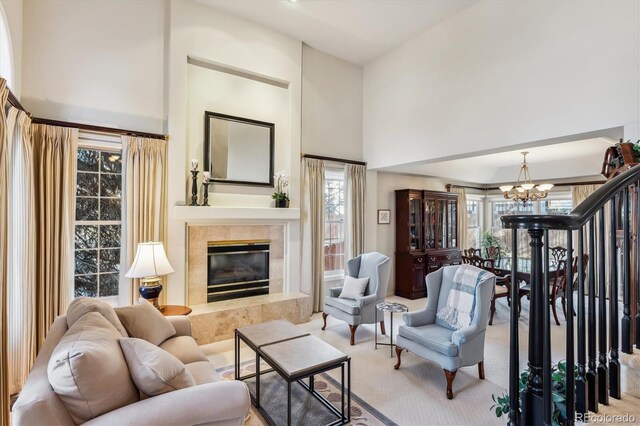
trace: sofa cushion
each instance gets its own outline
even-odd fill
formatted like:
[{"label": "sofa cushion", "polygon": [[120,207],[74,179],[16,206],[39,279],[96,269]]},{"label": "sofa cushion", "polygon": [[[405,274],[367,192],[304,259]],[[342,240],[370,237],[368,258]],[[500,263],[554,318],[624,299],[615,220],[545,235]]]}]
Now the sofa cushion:
[{"label": "sofa cushion", "polygon": [[114,308],[117,315],[130,337],[140,338],[149,342],[157,346],[170,337],[176,334],[175,329],[169,320],[156,308],[152,304],[142,298],[140,303],[129,306]]},{"label": "sofa cushion", "polygon": [[122,336],[107,319],[97,312],[89,312],[76,321],[62,338],[54,350],[49,360],[47,370],[49,381],[55,392],[64,403],[75,423],[79,424],[105,413],[138,401],[139,394],[129,374],[128,368],[118,342]]},{"label": "sofa cushion", "polygon": [[458,346],[452,342],[452,335],[454,331],[436,324],[429,324],[424,326],[414,327],[403,325],[399,326],[398,334],[421,345],[447,356],[453,357],[458,355]]},{"label": "sofa cushion", "polygon": [[356,300],[340,298],[338,297],[325,297],[325,305],[333,307],[351,315],[360,315],[360,309]]},{"label": "sofa cushion", "polygon": [[159,347],[173,355],[185,364],[201,361],[209,361],[200,349],[193,338],[190,336],[177,336],[164,341]]},{"label": "sofa cushion", "polygon": [[115,312],[113,307],[109,304],[96,299],[84,297],[78,297],[71,302],[67,310],[67,325],[69,328],[79,319],[85,314],[89,312],[96,312],[100,314],[114,326],[123,337],[129,337],[126,331]]},{"label": "sofa cushion", "polygon": [[181,361],[171,354],[144,340],[135,338],[122,338],[119,342],[129,369],[132,379],[140,391],[149,396],[154,396],[175,390],[197,385],[194,378]]},{"label": "sofa cushion", "polygon": [[208,361],[200,361],[191,363],[185,365],[186,369],[190,372],[195,381],[197,385],[214,382],[219,380],[219,376],[213,365]]}]

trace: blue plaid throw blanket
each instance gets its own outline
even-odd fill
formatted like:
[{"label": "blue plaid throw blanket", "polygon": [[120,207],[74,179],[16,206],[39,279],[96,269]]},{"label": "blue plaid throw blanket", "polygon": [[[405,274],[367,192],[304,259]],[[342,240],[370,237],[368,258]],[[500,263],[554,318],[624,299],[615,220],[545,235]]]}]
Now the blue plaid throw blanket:
[{"label": "blue plaid throw blanket", "polygon": [[475,305],[475,291],[476,287],[483,279],[488,272],[474,266],[464,264],[459,267],[455,273],[452,286],[447,299],[446,305],[437,312],[437,317],[455,329],[460,329],[470,325]]}]

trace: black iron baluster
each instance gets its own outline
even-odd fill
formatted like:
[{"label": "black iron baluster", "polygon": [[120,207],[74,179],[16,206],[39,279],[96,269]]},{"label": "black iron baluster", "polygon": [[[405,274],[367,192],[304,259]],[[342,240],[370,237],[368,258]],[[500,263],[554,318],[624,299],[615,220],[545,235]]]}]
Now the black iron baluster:
[{"label": "black iron baluster", "polygon": [[609,395],[613,398],[620,399],[620,366],[618,352],[619,333],[618,324],[618,273],[616,248],[617,244],[616,225],[616,200],[614,197],[610,202],[610,241],[611,249],[609,266],[610,270],[609,320],[610,336],[609,384]]},{"label": "black iron baluster", "polygon": [[573,305],[573,249],[572,230],[567,230],[567,273],[565,290],[567,331],[566,342],[566,369],[567,373],[566,382],[566,402],[567,426],[575,425],[575,387],[574,362],[574,327],[573,314],[574,310]]},{"label": "black iron baluster", "polygon": [[512,255],[511,288],[510,332],[510,337],[509,386],[509,403],[510,407],[508,424],[511,426],[517,426],[520,422],[519,397],[519,378],[520,374],[519,367],[519,341],[518,320],[520,304],[519,291],[519,285],[517,265],[518,258],[517,255],[518,248],[517,233],[517,229],[512,229]]},{"label": "black iron baluster", "polygon": [[588,306],[588,357],[587,384],[587,398],[589,411],[597,413],[599,407],[597,394],[598,384],[598,377],[596,369],[596,312],[595,293],[596,289],[595,280],[595,263],[597,259],[595,244],[595,216],[589,221],[589,253],[590,257],[589,264],[589,283]]},{"label": "black iron baluster", "polygon": [[552,395],[551,370],[551,349],[550,326],[550,293],[549,289],[550,283],[549,252],[549,241],[548,230],[544,230],[544,275],[542,297],[542,304],[543,308],[542,312],[543,346],[543,369],[542,373],[543,389],[543,403],[544,425],[552,426],[552,414],[553,410]]},{"label": "black iron baluster", "polygon": [[622,352],[632,354],[631,335],[630,302],[630,285],[631,265],[630,228],[629,192],[628,187],[624,189],[623,196],[623,263],[623,315],[621,321],[621,335],[622,333],[621,348]]},{"label": "black iron baluster", "polygon": [[578,301],[577,324],[578,331],[577,348],[577,362],[576,393],[576,412],[583,415],[587,412],[586,379],[586,343],[585,314],[584,259],[584,233],[585,229],[584,227],[579,230],[578,239]]},{"label": "black iron baluster", "polygon": [[542,424],[544,419],[542,371],[543,367],[543,329],[540,325],[543,319],[543,312],[545,305],[549,306],[549,299],[543,300],[542,251],[542,240],[543,230],[529,229],[531,252],[531,262],[530,305],[528,363],[530,372],[526,386],[522,393],[522,423],[527,425],[532,424]]},{"label": "black iron baluster", "polygon": [[598,316],[598,326],[599,348],[598,365],[597,369],[598,377],[598,399],[601,404],[608,405],[608,377],[607,354],[607,316],[605,270],[606,257],[605,252],[605,222],[604,215],[605,211],[604,206],[599,209],[598,220],[599,227],[598,232],[598,299],[599,303]]}]

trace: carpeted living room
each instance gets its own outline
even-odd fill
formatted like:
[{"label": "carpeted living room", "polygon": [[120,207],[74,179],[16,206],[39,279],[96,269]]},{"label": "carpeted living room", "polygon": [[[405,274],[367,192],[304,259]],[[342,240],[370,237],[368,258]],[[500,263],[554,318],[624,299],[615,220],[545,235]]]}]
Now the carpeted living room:
[{"label": "carpeted living room", "polygon": [[640,418],[640,139],[640,0],[241,0],[0,0],[0,274],[0,425],[321,425],[636,424]]}]

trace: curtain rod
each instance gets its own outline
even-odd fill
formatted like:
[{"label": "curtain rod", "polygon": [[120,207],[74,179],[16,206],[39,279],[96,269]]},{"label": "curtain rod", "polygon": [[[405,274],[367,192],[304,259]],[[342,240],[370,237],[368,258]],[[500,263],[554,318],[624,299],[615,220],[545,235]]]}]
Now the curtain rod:
[{"label": "curtain rod", "polygon": [[331,157],[323,156],[308,154],[301,154],[301,157],[304,158],[315,159],[329,161],[344,163],[349,164],[353,164],[366,166],[368,164],[365,162],[360,161]]},{"label": "curtain rod", "polygon": [[156,139],[168,140],[166,135],[145,132],[109,127],[78,123],[35,117],[31,120],[33,124],[42,124],[65,127],[77,128],[81,130],[115,134]]},{"label": "curtain rod", "polygon": [[31,113],[28,112],[22,105],[13,92],[9,89],[8,90],[8,96],[7,101],[14,107],[24,112],[30,117],[31,117]]},{"label": "curtain rod", "polygon": [[486,191],[489,188],[470,186],[463,185],[447,184],[446,187],[449,193],[452,188],[463,188],[467,189],[484,190]]}]

